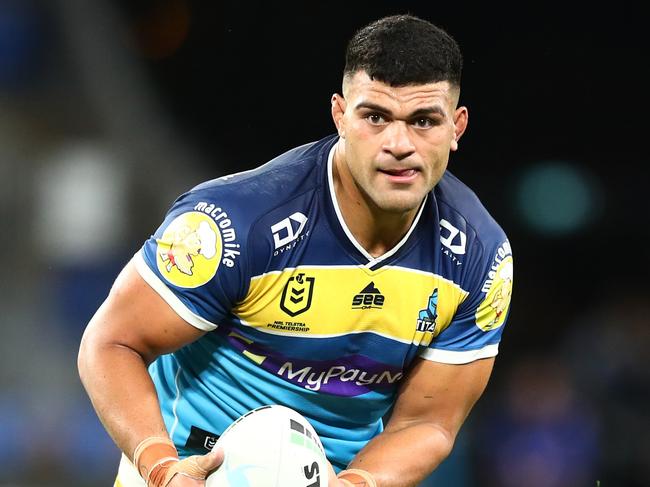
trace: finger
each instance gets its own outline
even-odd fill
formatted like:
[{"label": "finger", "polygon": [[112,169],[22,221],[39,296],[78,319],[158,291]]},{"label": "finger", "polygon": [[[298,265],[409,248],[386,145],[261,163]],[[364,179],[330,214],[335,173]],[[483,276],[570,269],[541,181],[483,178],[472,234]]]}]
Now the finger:
[{"label": "finger", "polygon": [[171,482],[184,482],[186,481],[177,477],[186,477],[193,480],[202,481],[214,470],[222,463],[224,456],[223,450],[219,449],[204,455],[194,455],[171,464],[166,471],[162,483],[152,485],[169,486]]},{"label": "finger", "polygon": [[214,470],[221,465],[224,459],[224,453],[223,448],[218,447],[213,449],[212,451],[204,455],[197,457],[197,462],[200,467],[208,471]]},{"label": "finger", "polygon": [[328,469],[328,487],[335,487],[340,485],[340,483],[338,479],[331,463],[327,461]]}]

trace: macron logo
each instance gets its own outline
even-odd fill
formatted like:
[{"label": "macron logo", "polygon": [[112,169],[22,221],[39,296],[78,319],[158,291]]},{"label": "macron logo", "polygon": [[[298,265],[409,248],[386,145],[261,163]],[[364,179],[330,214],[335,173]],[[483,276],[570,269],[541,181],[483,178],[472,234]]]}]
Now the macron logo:
[{"label": "macron logo", "polygon": [[276,250],[284,246],[297,239],[300,235],[305,226],[308,219],[305,215],[299,212],[295,212],[290,216],[271,226],[275,247]]}]

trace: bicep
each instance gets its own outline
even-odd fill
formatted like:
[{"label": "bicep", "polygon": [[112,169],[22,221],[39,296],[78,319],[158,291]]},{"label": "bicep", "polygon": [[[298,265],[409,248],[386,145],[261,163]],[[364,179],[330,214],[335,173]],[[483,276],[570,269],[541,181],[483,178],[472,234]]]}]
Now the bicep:
[{"label": "bicep", "polygon": [[132,260],[125,267],[116,280],[107,298],[97,311],[89,323],[82,341],[82,347],[92,343],[96,346],[122,346],[133,350],[142,356],[147,364],[160,355],[171,352],[197,339],[205,333],[186,322],[147,284],[137,271]]},{"label": "bicep", "polygon": [[494,357],[459,365],[446,364],[418,358],[406,377],[401,387],[389,421],[386,427],[387,432],[398,430],[416,423],[427,422],[443,430],[454,438],[471,409],[486,387],[494,362]]}]

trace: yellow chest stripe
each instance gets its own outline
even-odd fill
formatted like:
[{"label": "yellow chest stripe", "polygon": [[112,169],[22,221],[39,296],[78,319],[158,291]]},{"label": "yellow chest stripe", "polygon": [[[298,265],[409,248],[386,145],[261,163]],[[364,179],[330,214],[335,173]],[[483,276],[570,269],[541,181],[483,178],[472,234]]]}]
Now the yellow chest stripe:
[{"label": "yellow chest stripe", "polygon": [[[406,343],[426,344],[449,324],[458,307],[467,296],[467,292],[449,280],[434,274],[397,267],[386,266],[375,272],[365,268],[353,266],[324,267],[310,266],[301,266],[254,277],[244,300],[233,309],[234,313],[248,325],[269,333],[299,336],[335,336],[363,332],[371,332]],[[428,332],[417,331],[418,314],[428,307],[430,295],[437,289],[437,315],[435,329]]]}]

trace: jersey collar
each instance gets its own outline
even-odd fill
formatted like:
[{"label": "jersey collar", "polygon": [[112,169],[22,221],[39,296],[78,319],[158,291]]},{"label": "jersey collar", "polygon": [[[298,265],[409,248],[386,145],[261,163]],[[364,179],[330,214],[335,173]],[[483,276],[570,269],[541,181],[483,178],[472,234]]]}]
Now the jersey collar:
[{"label": "jersey collar", "polygon": [[406,243],[416,227],[419,221],[426,203],[428,197],[428,193],[422,202],[416,215],[409,229],[402,239],[392,248],[380,256],[374,257],[366,251],[366,250],[356,239],[348,227],[344,220],[335,194],[333,176],[333,160],[335,149],[337,144],[335,143],[330,149],[327,160],[327,177],[328,187],[332,205],[334,209],[339,225],[347,237],[350,242],[367,261],[365,267],[371,268],[395,255]]}]

